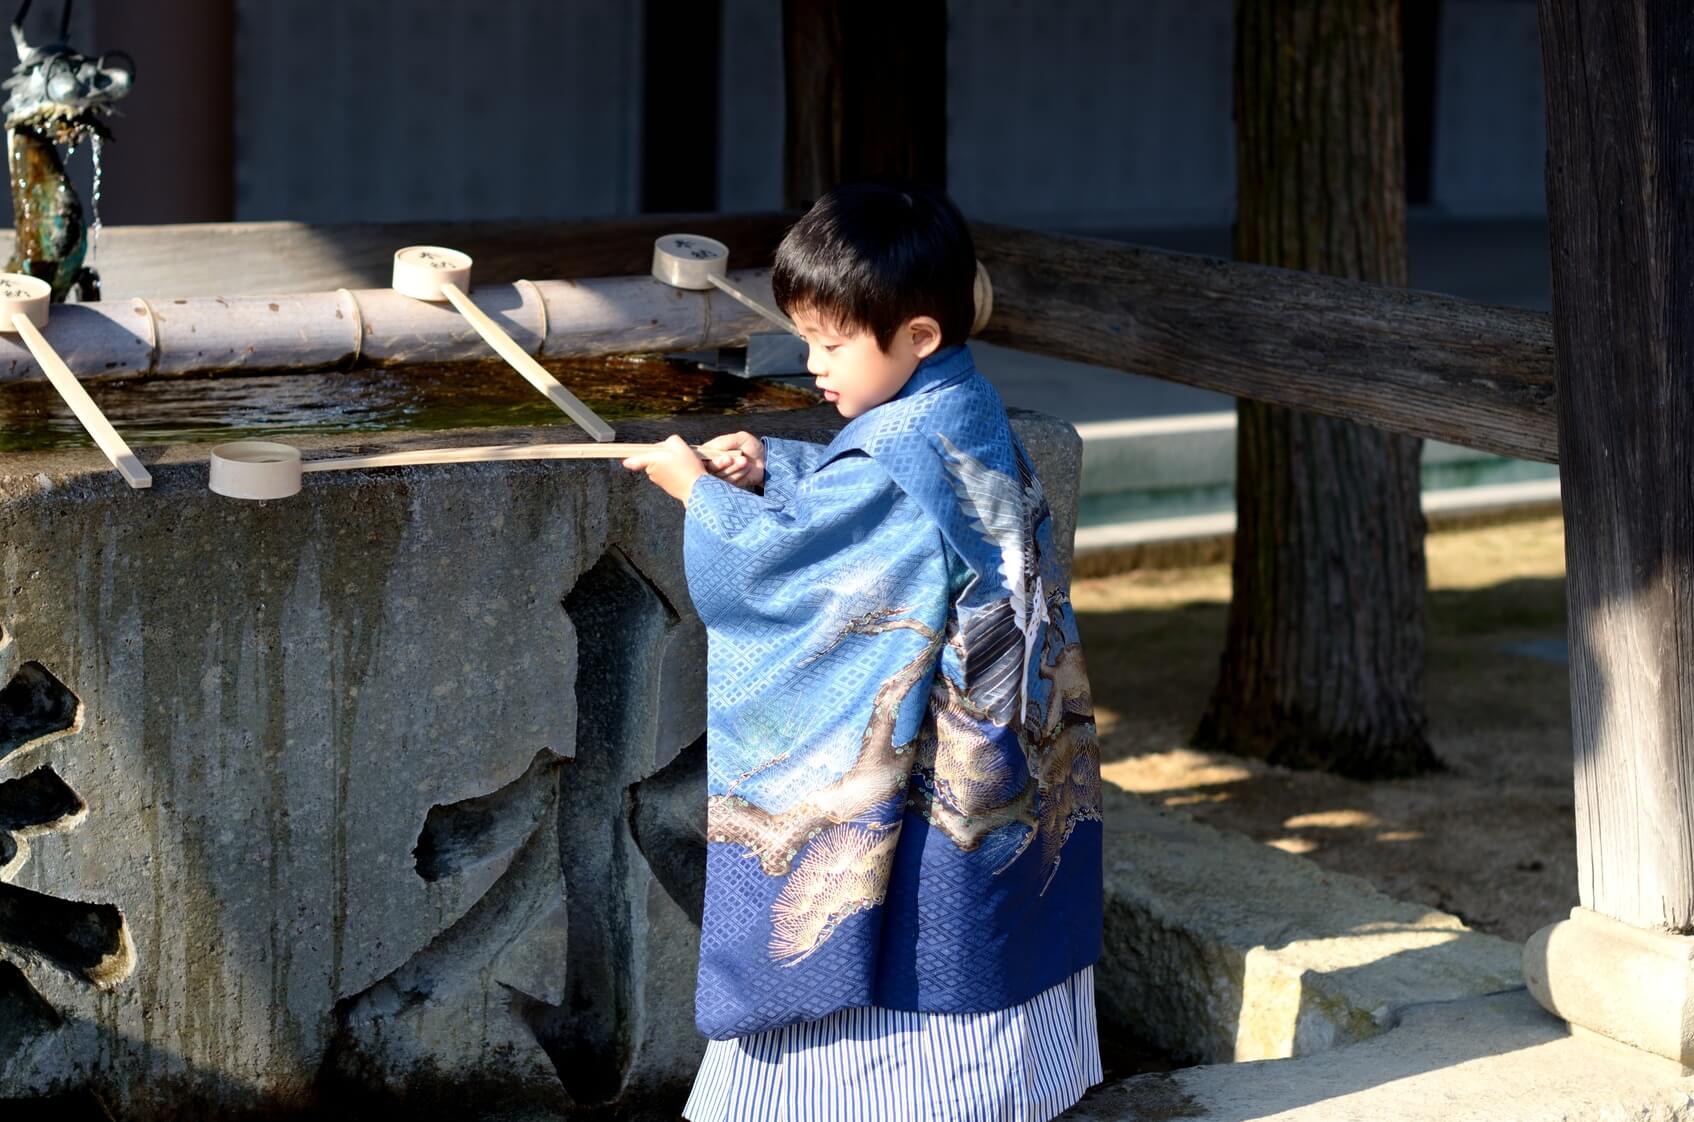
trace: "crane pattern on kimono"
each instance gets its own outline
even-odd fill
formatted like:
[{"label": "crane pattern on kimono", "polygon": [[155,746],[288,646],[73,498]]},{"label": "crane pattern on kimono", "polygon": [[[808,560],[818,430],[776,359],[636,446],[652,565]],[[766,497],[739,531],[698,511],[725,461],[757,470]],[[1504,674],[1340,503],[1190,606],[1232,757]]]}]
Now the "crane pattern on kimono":
[{"label": "crane pattern on kimono", "polygon": [[[938,674],[929,706],[934,719],[920,735],[913,785],[914,805],[961,850],[973,851],[1006,826],[1015,824],[1027,827],[994,873],[1004,872],[1039,837],[1044,893],[1058,870],[1064,847],[1079,822],[1100,819],[1099,753],[1087,675],[1080,644],[1067,641],[1058,626],[1048,626],[1042,635],[1043,655],[1036,673],[1052,687],[1045,709],[1027,723],[1019,740],[1024,748],[1024,768],[1014,769],[1004,755],[993,751],[987,712],[945,674]],[[1061,591],[1049,596],[1048,610],[1058,619],[1069,602]]]},{"label": "crane pattern on kimono", "polygon": [[954,445],[945,434],[938,434],[949,482],[972,529],[983,535],[1000,553],[1000,575],[1009,595],[972,612],[962,623],[964,688],[998,724],[1006,725],[1027,720],[1029,668],[1041,630],[1050,620],[1043,583],[1038,535],[1039,526],[1051,516],[1037,478],[1021,450],[1015,455],[1017,479],[991,468]]}]

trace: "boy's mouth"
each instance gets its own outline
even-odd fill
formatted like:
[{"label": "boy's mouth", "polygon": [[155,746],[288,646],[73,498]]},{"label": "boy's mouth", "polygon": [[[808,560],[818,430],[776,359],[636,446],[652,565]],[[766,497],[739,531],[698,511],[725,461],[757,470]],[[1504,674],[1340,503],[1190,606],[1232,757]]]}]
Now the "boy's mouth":
[{"label": "boy's mouth", "polygon": [[821,391],[826,401],[832,403],[838,400],[840,395],[837,391],[826,389],[822,389]]}]

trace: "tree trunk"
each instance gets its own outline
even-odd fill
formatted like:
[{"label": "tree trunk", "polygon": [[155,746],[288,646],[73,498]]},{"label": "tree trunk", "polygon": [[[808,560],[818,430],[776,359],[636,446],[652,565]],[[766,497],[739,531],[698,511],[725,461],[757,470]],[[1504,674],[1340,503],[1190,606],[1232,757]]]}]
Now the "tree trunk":
[{"label": "tree trunk", "polygon": [[[1232,601],[1218,684],[1196,735],[1197,744],[1297,767],[1324,768],[1360,778],[1406,775],[1440,766],[1426,740],[1422,693],[1426,586],[1417,439],[1242,400],[1238,405],[1237,530]],[[1401,286],[1407,280],[1399,0],[1236,0],[1236,107],[1239,212],[1235,255],[1246,261]]]},{"label": "tree trunk", "polygon": [[783,12],[786,97],[785,203],[800,210],[837,184],[878,177],[896,177],[943,188],[946,181],[946,0],[784,0]]}]

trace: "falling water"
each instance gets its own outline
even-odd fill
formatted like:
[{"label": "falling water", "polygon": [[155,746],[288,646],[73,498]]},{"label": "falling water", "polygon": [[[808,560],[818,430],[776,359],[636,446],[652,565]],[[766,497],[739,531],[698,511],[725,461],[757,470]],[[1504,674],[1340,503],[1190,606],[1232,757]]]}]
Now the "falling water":
[{"label": "falling water", "polygon": [[100,207],[102,170],[102,142],[98,131],[91,134],[91,150],[93,174],[92,182],[91,219],[89,230],[89,246],[85,264],[91,270],[94,266],[99,236],[101,229]]}]

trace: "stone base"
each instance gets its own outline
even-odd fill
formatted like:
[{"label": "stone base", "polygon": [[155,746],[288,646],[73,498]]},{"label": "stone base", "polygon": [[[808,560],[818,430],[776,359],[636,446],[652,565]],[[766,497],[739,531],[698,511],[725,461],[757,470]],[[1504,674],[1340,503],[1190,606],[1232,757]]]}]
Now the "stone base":
[{"label": "stone base", "polygon": [[1669,1060],[1683,1074],[1694,1064],[1694,937],[1647,931],[1579,906],[1568,919],[1537,931],[1524,946],[1522,968],[1526,986],[1541,1005],[1573,1026]]},{"label": "stone base", "polygon": [[1405,1010],[1399,1027],[1354,1045],[1296,1059],[1195,1067],[1140,1076],[1097,1087],[1062,1119],[1066,1122],[1377,1122],[1694,1122],[1694,1080],[1669,1075],[1669,1062],[1612,1041],[1573,1035],[1521,990],[1496,995],[1416,1006]]},{"label": "stone base", "polygon": [[1102,792],[1105,825],[1105,953],[1094,974],[1104,1033],[1120,1029],[1171,1055],[1208,1062],[1263,1060],[1320,1053],[1377,1036],[1396,1024],[1403,1009],[1430,1002],[1476,997],[1520,986],[1518,944],[1468,929],[1453,916],[1386,896],[1358,878],[1330,872],[1307,859],[1192,820],[1180,812],[1153,806],[1107,782]]}]

